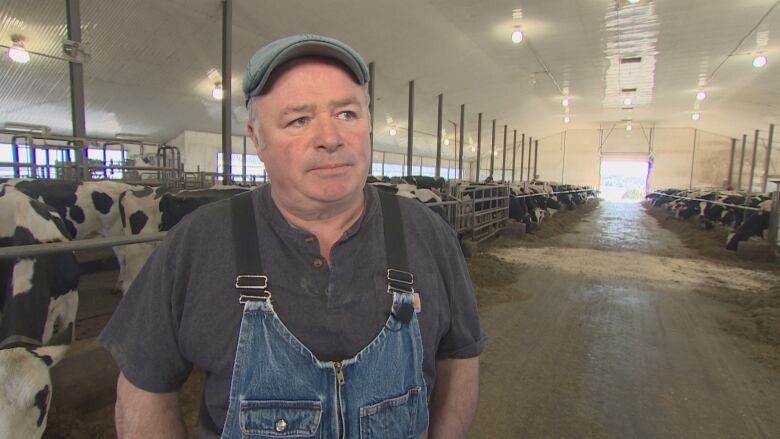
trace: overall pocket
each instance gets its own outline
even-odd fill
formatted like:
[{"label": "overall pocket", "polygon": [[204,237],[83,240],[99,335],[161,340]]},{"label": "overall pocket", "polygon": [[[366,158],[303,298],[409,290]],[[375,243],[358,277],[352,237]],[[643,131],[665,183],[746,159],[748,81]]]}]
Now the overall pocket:
[{"label": "overall pocket", "polygon": [[321,401],[243,400],[240,404],[240,426],[244,437],[255,438],[314,437],[319,427],[322,414]]},{"label": "overall pocket", "polygon": [[360,439],[385,438],[403,438],[414,439],[418,414],[420,409],[421,387],[414,387],[404,394],[372,405],[360,408]]}]

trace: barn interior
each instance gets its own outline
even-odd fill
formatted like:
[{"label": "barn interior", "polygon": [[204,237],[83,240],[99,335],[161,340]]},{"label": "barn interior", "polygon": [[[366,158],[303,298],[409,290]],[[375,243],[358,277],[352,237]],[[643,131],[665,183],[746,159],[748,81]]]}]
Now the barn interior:
[{"label": "barn interior", "polygon": [[[30,179],[77,183],[103,180],[180,191],[230,185],[252,188],[270,182],[247,132],[248,117],[241,85],[246,62],[260,46],[284,36],[302,33],[326,35],[347,42],[361,54],[371,68],[371,176],[392,186],[411,176],[444,178],[431,207],[440,208],[460,239],[476,289],[481,321],[489,340],[481,359],[479,407],[469,437],[780,437],[780,256],[779,225],[780,153],[776,152],[775,125],[780,119],[780,78],[775,58],[780,51],[780,11],[777,0],[663,0],[329,1],[171,0],[165,1],[5,0],[0,13],[0,179]],[[119,266],[110,248],[118,237],[104,236],[75,250],[81,266],[76,337],[64,360],[51,369],[54,393],[44,438],[115,437],[113,415],[117,366],[95,339],[123,297],[116,289]],[[194,435],[203,377],[197,370],[182,392],[185,420]],[[752,218],[763,218],[761,229],[739,231]],[[522,203],[526,217],[513,217],[512,203]],[[555,200],[558,207],[527,204],[536,199]],[[714,206],[724,207],[723,217],[706,217]],[[720,221],[734,211],[740,220]],[[5,259],[24,256],[0,252]]]}]

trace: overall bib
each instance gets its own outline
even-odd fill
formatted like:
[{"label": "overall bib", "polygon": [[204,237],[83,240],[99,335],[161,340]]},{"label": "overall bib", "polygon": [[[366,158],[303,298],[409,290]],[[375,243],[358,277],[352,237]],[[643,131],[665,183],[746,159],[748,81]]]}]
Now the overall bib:
[{"label": "overall bib", "polygon": [[416,312],[419,302],[413,287],[413,276],[408,271],[399,207],[396,196],[380,192],[388,267],[388,293],[393,295],[392,307],[385,325],[375,339],[352,358],[326,362],[319,361],[286,327],[274,311],[268,276],[262,274],[252,200],[249,192],[231,198],[238,273],[236,286],[240,294],[238,299],[244,306],[229,396],[229,405],[221,438],[417,438],[428,426],[427,393],[422,371],[423,347]]}]

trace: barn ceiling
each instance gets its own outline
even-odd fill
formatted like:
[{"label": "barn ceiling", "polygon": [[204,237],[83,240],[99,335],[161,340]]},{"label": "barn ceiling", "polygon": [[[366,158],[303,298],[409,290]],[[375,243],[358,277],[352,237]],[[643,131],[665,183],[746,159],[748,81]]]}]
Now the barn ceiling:
[{"label": "barn ceiling", "polygon": [[[634,4],[624,0],[496,0],[477,2],[469,0],[325,1],[295,0],[276,1],[234,0],[232,65],[233,133],[244,133],[246,120],[240,85],[245,63],[257,48],[274,39],[294,33],[319,33],[347,41],[375,66],[375,140],[377,150],[406,152],[408,82],[415,80],[415,148],[430,154],[435,150],[437,94],[444,94],[444,127],[451,138],[461,105],[466,104],[466,158],[472,157],[470,142],[477,143],[477,113],[483,113],[482,146],[490,149],[492,120],[497,120],[496,145],[503,145],[503,125],[507,125],[511,145],[513,130],[539,138],[571,128],[597,128],[627,121],[658,126],[694,127],[734,137],[780,122],[780,41],[780,8],[773,10],[777,0],[642,0]],[[91,57],[84,65],[87,135],[112,137],[118,133],[142,134],[155,141],[167,141],[185,129],[220,132],[222,104],[212,98],[208,70],[221,68],[221,0],[81,0],[82,33]],[[50,126],[54,133],[71,133],[68,62],[34,53],[29,64],[16,64],[6,56],[0,57],[0,124],[11,122]],[[0,6],[0,44],[10,46],[12,35],[22,35],[31,52],[60,57],[62,40],[67,36],[64,0],[5,0]],[[509,40],[513,25],[519,25],[527,38],[518,45]],[[769,64],[761,69],[752,68],[751,61],[759,53],[768,56]],[[563,95],[569,95],[571,124],[564,125]],[[454,155],[454,142],[444,148],[445,158]],[[707,98],[699,103],[695,97],[698,90],[706,90]],[[702,119],[695,122],[690,117],[697,110]],[[396,136],[388,135],[391,125],[399,130]],[[633,63],[622,63],[620,58],[635,58]]]}]

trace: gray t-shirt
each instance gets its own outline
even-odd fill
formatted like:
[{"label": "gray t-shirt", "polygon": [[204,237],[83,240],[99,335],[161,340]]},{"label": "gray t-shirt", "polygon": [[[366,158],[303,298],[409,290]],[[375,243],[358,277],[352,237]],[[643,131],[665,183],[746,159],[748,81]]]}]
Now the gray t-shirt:
[{"label": "gray t-shirt", "polygon": [[[123,299],[98,341],[109,350],[127,379],[137,387],[152,392],[171,392],[182,386],[194,364],[207,372],[199,435],[207,437],[216,436],[224,422],[243,306],[238,302],[229,203],[226,199],[203,207],[184,218],[161,242]],[[387,290],[382,214],[376,187],[365,186],[366,207],[361,217],[332,248],[330,266],[321,257],[316,236],[288,225],[270,197],[270,184],[253,192],[263,270],[268,276],[275,309],[290,331],[323,362],[351,358],[375,338],[388,318],[392,300]],[[451,227],[431,210],[415,200],[399,199],[409,263],[422,304],[419,318],[424,349],[424,376],[430,392],[434,385],[436,359],[476,357],[483,351],[485,338],[480,327],[474,289],[456,237]]]}]

